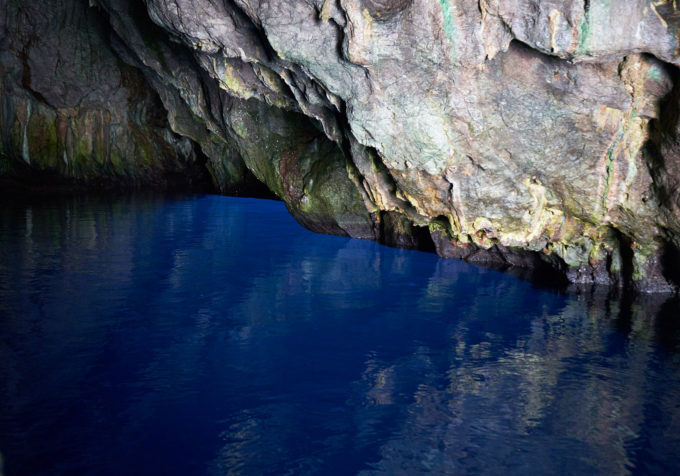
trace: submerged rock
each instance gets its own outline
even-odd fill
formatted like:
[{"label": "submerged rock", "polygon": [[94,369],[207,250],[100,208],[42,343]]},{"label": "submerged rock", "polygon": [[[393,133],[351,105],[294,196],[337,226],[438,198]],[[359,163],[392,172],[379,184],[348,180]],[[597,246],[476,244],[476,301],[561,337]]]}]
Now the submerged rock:
[{"label": "submerged rock", "polygon": [[[88,179],[110,177],[155,182],[175,171],[184,177],[198,177],[197,169],[209,171],[213,185],[224,193],[248,189],[253,175],[284,201],[297,220],[313,230],[373,239],[400,246],[435,246],[439,254],[498,266],[551,267],[576,284],[630,285],[642,291],[675,291],[680,240],[679,39],[680,14],[675,1],[629,0],[460,0],[233,0],[222,2],[203,0],[89,0],[69,0],[59,4],[7,0],[0,5],[7,13],[2,37],[3,159],[6,174],[28,165],[30,173],[49,169],[61,176]],[[48,23],[50,15],[64,19]]]}]

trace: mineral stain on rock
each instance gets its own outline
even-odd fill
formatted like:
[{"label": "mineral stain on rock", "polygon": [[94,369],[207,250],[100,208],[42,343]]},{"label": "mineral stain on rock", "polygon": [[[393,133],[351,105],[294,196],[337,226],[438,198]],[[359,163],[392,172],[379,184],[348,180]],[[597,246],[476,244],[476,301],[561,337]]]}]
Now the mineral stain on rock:
[{"label": "mineral stain on rock", "polygon": [[413,0],[364,0],[362,3],[374,19],[385,21],[393,19],[396,15],[409,8],[413,2]]},{"label": "mineral stain on rock", "polygon": [[574,283],[625,286],[648,292],[676,292],[680,234],[679,48],[680,16],[676,2],[649,0],[437,0],[234,0],[218,2],[199,0],[66,0],[0,1],[0,176],[5,188],[42,187],[57,182],[67,186],[205,189],[234,194],[262,194],[264,187],[283,200],[296,219],[313,230],[376,240],[399,246],[435,247],[439,254],[497,266],[550,268]]}]

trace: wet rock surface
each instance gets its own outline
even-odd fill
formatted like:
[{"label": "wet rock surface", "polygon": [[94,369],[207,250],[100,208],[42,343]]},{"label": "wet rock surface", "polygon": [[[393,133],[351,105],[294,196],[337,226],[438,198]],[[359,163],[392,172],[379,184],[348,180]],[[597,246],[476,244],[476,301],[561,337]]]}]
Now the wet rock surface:
[{"label": "wet rock surface", "polygon": [[31,176],[46,170],[63,177],[160,183],[175,175],[197,184],[206,170],[213,187],[225,193],[246,192],[259,180],[284,201],[297,220],[313,230],[378,240],[395,246],[436,247],[439,254],[500,266],[551,267],[573,283],[629,286],[648,293],[676,291],[680,233],[679,50],[680,12],[675,1],[639,0],[228,0],[145,0],[70,0],[59,4],[3,0],[0,7],[6,14],[2,32],[3,174]]}]

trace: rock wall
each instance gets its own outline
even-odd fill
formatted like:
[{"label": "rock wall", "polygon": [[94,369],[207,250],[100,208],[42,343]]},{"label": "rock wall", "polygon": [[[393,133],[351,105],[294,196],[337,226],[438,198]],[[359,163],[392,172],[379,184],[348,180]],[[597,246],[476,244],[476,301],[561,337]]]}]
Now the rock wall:
[{"label": "rock wall", "polygon": [[6,186],[23,182],[29,185],[77,186],[82,185],[112,187],[119,185],[168,186],[175,183],[183,187],[205,183],[206,172],[190,141],[171,132],[167,125],[166,115],[156,95],[138,71],[122,62],[111,50],[108,39],[108,26],[97,13],[80,2],[20,1],[1,2],[0,46],[0,99],[2,106],[0,118],[1,147],[0,164]]},{"label": "rock wall", "polygon": [[[213,184],[225,192],[240,187],[251,173],[286,202],[296,219],[313,230],[379,240],[401,246],[422,246],[433,242],[439,254],[487,264],[530,267],[551,266],[573,282],[630,285],[643,292],[676,290],[680,234],[679,49],[680,12],[675,1],[645,0],[149,0],[69,0],[60,4],[0,0],[0,8],[7,11],[2,40],[4,163],[41,162],[63,175],[136,176],[130,169],[175,170],[199,165],[210,172]],[[65,116],[69,117],[71,140],[59,131]],[[60,12],[68,24],[39,19]],[[99,152],[119,143],[128,145],[115,153]],[[66,147],[88,136],[88,147]]]}]

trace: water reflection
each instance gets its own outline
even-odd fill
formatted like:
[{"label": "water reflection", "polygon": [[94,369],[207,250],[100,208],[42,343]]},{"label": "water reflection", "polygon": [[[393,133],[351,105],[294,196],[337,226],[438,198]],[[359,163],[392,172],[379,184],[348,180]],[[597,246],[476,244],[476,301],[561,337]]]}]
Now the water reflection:
[{"label": "water reflection", "polygon": [[[389,473],[427,471],[448,472],[487,472],[495,474],[511,470],[535,473],[537,468],[556,473],[565,461],[569,463],[568,473],[626,474],[633,470],[657,473],[659,469],[672,470],[676,463],[672,453],[678,449],[678,414],[680,393],[677,387],[679,368],[676,361],[656,351],[655,320],[666,321],[677,317],[658,312],[661,301],[652,296],[633,305],[611,300],[606,296],[591,296],[569,300],[558,313],[547,312],[529,318],[530,332],[523,332],[510,342],[494,332],[472,333],[463,319],[451,331],[448,355],[440,361],[427,360],[428,367],[418,388],[397,436],[380,448],[381,460],[374,465],[375,470]],[[424,366],[422,352],[401,359],[395,367]],[[612,328],[629,327],[628,335],[612,333]],[[447,385],[438,381],[445,374],[437,369],[445,365]],[[412,444],[423,439],[431,441],[429,446]]]},{"label": "water reflection", "polygon": [[498,272],[423,253],[385,248],[374,243],[316,235],[300,229],[276,202],[210,197],[148,197],[7,206],[0,210],[0,399],[0,446],[9,474],[50,473],[286,474],[543,473],[671,473],[678,469],[675,457],[680,449],[680,338],[677,300],[654,296],[637,299],[600,294],[569,296],[543,289]]}]

